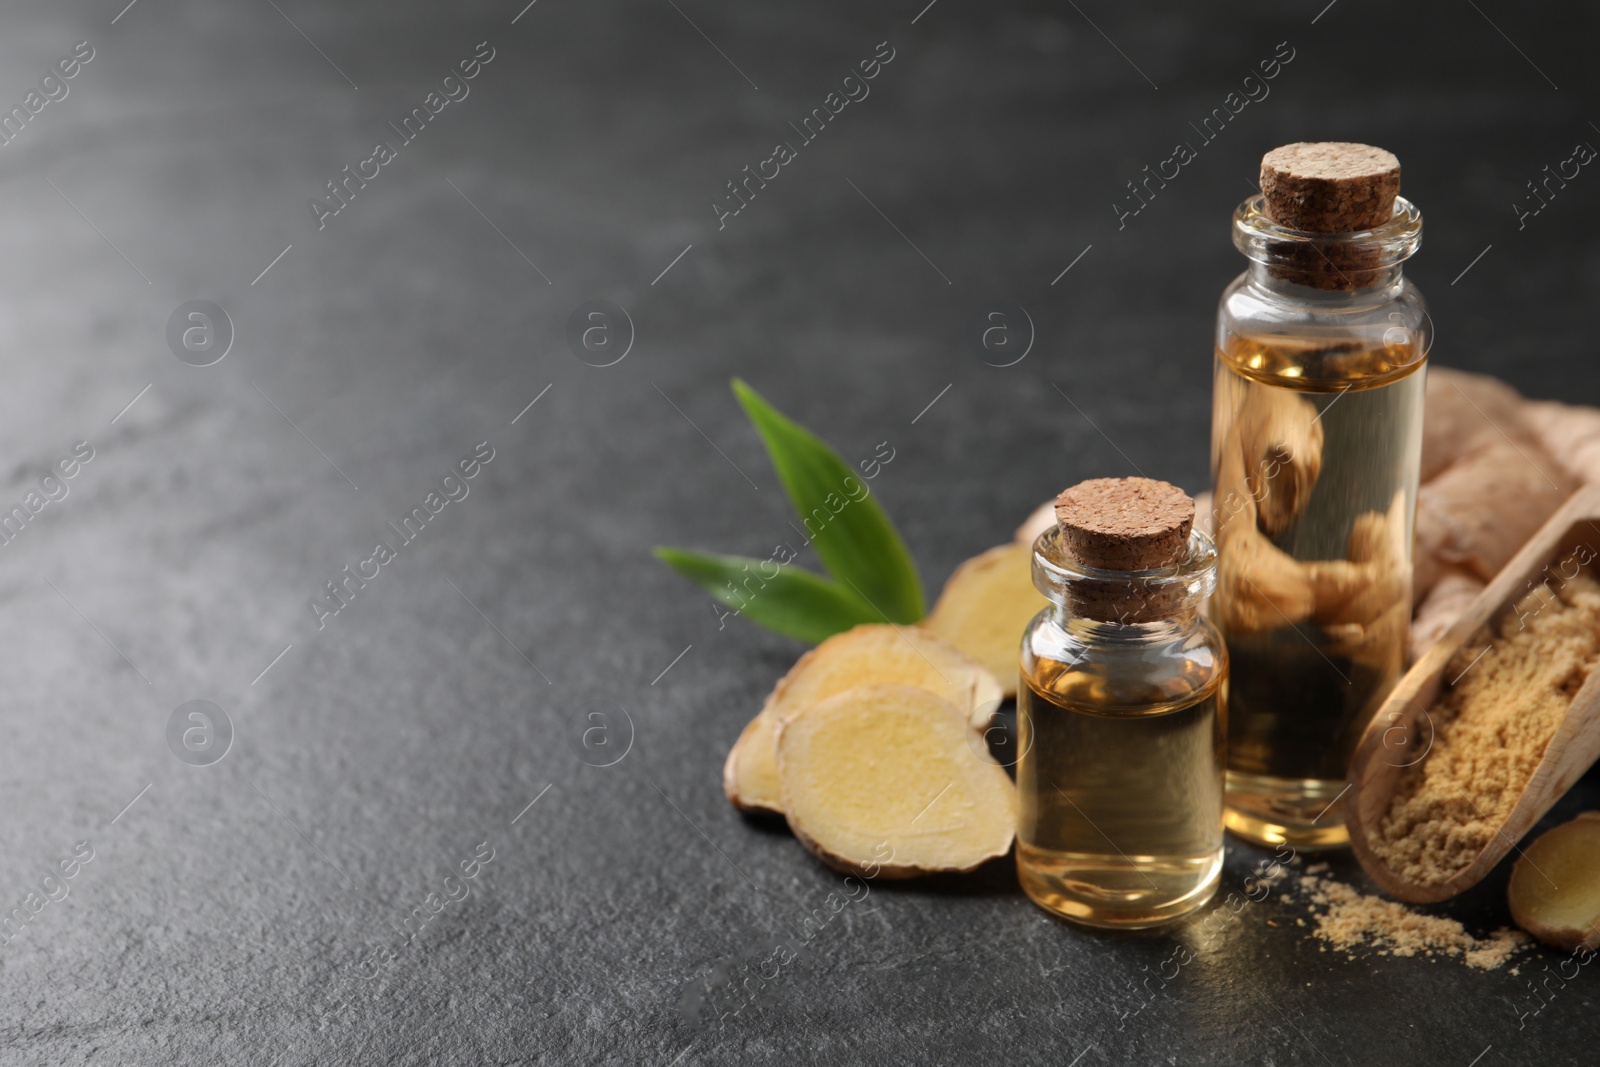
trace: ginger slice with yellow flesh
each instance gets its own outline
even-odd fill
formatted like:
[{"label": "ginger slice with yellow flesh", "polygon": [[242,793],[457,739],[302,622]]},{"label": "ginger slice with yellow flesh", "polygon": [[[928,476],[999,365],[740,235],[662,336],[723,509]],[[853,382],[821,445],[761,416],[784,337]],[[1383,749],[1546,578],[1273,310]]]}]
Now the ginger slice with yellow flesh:
[{"label": "ginger slice with yellow flesh", "polygon": [[838,870],[871,877],[899,878],[939,871],[968,871],[1010,851],[1017,818],[1017,795],[1011,779],[977,739],[967,711],[926,690],[902,685],[872,685],[851,689],[803,709],[779,727],[776,754],[783,806],[794,835],[826,864]]},{"label": "ginger slice with yellow flesh", "polygon": [[1032,583],[1032,544],[1013,543],[993,548],[964,562],[950,577],[923,626],[984,664],[1000,684],[1004,697],[1014,697],[1018,688],[1020,639],[1033,617],[1049,603]]},{"label": "ginger slice with yellow flesh", "polygon": [[729,753],[724,768],[724,791],[739,810],[782,813],[774,742],[780,721],[815,703],[849,689],[872,684],[901,684],[923,688],[962,709],[980,729],[988,724],[1001,700],[1001,686],[983,665],[938,636],[920,627],[866,623],[827,639],[800,658],[769,695],[760,713],[748,724]]},{"label": "ginger slice with yellow flesh", "polygon": [[1600,812],[1589,811],[1544,833],[1523,851],[1513,868],[1508,887],[1508,904],[1517,925],[1543,942],[1567,950],[1600,948]]},{"label": "ginger slice with yellow flesh", "polygon": [[1014,540],[1030,547],[1039,536],[1057,525],[1055,509],[1055,498],[1053,497],[1033,510],[1014,533]]}]

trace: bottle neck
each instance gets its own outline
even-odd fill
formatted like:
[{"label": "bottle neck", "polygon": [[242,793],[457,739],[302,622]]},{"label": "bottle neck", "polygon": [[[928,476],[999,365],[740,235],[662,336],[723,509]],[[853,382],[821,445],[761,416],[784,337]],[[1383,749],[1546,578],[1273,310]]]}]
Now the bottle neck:
[{"label": "bottle neck", "polygon": [[1033,557],[1033,584],[1053,603],[1052,619],[1065,630],[1086,639],[1127,641],[1164,640],[1199,626],[1199,607],[1215,586],[1216,550],[1209,536],[1193,530],[1183,557],[1169,567],[1154,570],[1118,571],[1084,567],[1063,547],[1058,526],[1050,528],[1035,541]]},{"label": "bottle neck", "polygon": [[1374,297],[1389,294],[1402,283],[1401,264],[1421,246],[1422,216],[1410,202],[1397,196],[1389,221],[1370,230],[1341,233],[1310,233],[1283,228],[1265,214],[1263,197],[1257,196],[1243,202],[1234,212],[1233,237],[1236,247],[1251,261],[1250,276],[1252,284],[1269,293],[1291,295],[1298,301],[1372,301]]},{"label": "bottle neck", "polygon": [[1075,615],[1067,604],[1053,602],[1051,610],[1052,621],[1073,639],[1085,645],[1109,643],[1132,644],[1167,644],[1187,637],[1199,628],[1201,619],[1197,605],[1185,605],[1168,617],[1141,622],[1103,621]]},{"label": "bottle neck", "polygon": [[1341,308],[1357,307],[1391,301],[1399,295],[1404,283],[1402,264],[1398,262],[1373,270],[1343,272],[1341,287],[1331,289],[1309,284],[1304,275],[1273,263],[1251,260],[1246,269],[1247,280],[1253,288],[1277,300],[1299,304],[1315,304]]}]

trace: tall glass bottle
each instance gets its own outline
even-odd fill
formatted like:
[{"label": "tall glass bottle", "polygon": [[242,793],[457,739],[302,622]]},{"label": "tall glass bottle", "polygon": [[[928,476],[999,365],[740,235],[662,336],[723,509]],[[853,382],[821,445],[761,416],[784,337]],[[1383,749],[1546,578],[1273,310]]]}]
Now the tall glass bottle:
[{"label": "tall glass bottle", "polygon": [[1251,263],[1221,296],[1216,337],[1212,459],[1219,580],[1209,611],[1227,641],[1231,663],[1226,825],[1250,841],[1314,848],[1341,846],[1349,842],[1340,803],[1354,743],[1403,670],[1411,607],[1412,536],[1420,459],[1425,364],[1432,331],[1422,297],[1402,275],[1402,264],[1421,244],[1421,213],[1398,194],[1399,167],[1393,156],[1365,145],[1286,145],[1263,160],[1263,195],[1244,201],[1233,217],[1233,241]]},{"label": "tall glass bottle", "polygon": [[[1096,479],[1063,493],[1056,506],[1061,523],[1039,537],[1034,546],[1033,581],[1052,603],[1034,619],[1023,638],[1018,706],[1019,747],[1017,860],[1020,884],[1034,901],[1051,912],[1092,926],[1130,928],[1152,926],[1174,920],[1206,903],[1217,887],[1223,855],[1222,804],[1227,705],[1227,654],[1219,635],[1198,609],[1215,582],[1215,552],[1208,536],[1192,529],[1193,502],[1176,487],[1143,479]],[[1137,537],[1164,529],[1165,545],[1132,543],[1111,528],[1118,522]],[[1113,552],[1089,551],[1110,530]],[[1108,501],[1106,523],[1085,531]],[[1154,498],[1165,510],[1139,512]],[[1174,513],[1185,514],[1180,526],[1169,521]],[[1130,492],[1141,499],[1117,505]]]}]

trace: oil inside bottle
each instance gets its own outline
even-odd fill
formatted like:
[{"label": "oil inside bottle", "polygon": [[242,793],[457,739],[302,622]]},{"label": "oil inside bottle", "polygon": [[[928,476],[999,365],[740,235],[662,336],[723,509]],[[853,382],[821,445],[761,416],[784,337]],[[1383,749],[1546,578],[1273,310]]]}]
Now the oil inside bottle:
[{"label": "oil inside bottle", "polygon": [[1111,688],[1106,673],[1042,657],[1030,664],[1027,653],[1018,699],[1020,816],[1017,845],[1019,877],[1030,898],[1050,910],[1091,926],[1133,928],[1157,925],[1189,912],[1209,899],[1218,885],[1223,854],[1222,827],[1217,817],[1222,801],[1226,710],[1225,672],[1160,678],[1153,672],[1148,684]]},{"label": "oil inside bottle", "polygon": [[1411,545],[1424,391],[1423,363],[1412,344],[1237,337],[1217,353],[1213,453],[1219,581],[1208,612],[1226,638],[1231,662],[1226,823],[1229,828],[1254,841],[1331,848],[1348,842],[1339,802],[1350,757],[1360,734],[1402,672],[1411,606]]}]

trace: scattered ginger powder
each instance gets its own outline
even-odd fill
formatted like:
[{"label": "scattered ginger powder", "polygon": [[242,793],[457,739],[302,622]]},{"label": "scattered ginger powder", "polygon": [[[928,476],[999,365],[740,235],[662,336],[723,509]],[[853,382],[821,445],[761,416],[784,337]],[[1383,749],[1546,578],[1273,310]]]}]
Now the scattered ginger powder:
[{"label": "scattered ginger powder", "polygon": [[1455,680],[1429,711],[1435,738],[1426,759],[1406,769],[1372,843],[1373,850],[1395,873],[1420,884],[1439,884],[1464,868],[1486,847],[1517,802],[1578,691],[1600,659],[1600,583],[1585,569],[1569,581],[1541,584],[1520,600],[1500,624],[1493,640],[1468,642],[1447,668],[1445,678]]},{"label": "scattered ginger powder", "polygon": [[1484,938],[1474,938],[1461,923],[1448,917],[1424,913],[1397,902],[1361,893],[1352,886],[1313,873],[1315,866],[1299,878],[1299,888],[1308,895],[1309,902],[1324,909],[1313,913],[1315,936],[1354,958],[1358,948],[1372,948],[1379,954],[1402,957],[1457,957],[1469,967],[1482,970],[1498,969],[1522,949],[1532,944],[1530,936],[1510,928],[1500,928]]}]

